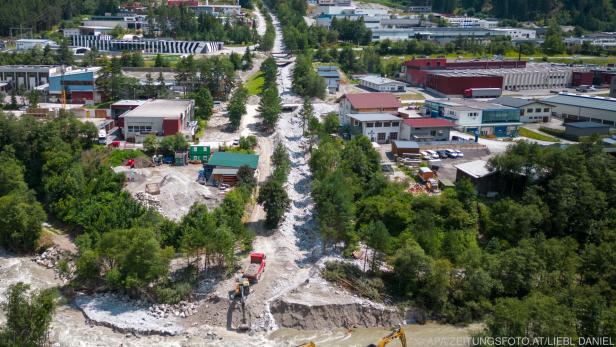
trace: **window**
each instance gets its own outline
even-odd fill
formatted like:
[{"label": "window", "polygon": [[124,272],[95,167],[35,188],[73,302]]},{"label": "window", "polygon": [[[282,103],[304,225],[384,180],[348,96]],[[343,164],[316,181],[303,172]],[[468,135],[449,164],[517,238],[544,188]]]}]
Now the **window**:
[{"label": "window", "polygon": [[431,130],[430,133],[431,136],[436,136],[437,131],[435,130]]},{"label": "window", "polygon": [[375,127],[382,127],[383,126],[382,122],[375,122]]},{"label": "window", "polygon": [[391,125],[393,127],[398,127],[399,126],[399,122],[395,121],[396,122],[392,122]]},{"label": "window", "polygon": [[366,127],[370,128],[374,127],[374,123],[370,122],[368,122],[367,124],[366,122]]},{"label": "window", "polygon": [[391,140],[397,140],[397,136],[399,134],[396,132],[391,132],[389,138]]},{"label": "window", "polygon": [[540,113],[541,112],[541,108],[536,108],[535,111],[536,113]]},{"label": "window", "polygon": [[533,113],[533,109],[532,108],[528,108],[527,111],[527,113]]},{"label": "window", "polygon": [[386,133],[378,133],[377,136],[377,140],[380,141],[385,141],[386,135]]},{"label": "window", "polygon": [[356,120],[353,120],[353,125],[355,126],[359,126],[360,124],[360,122]]},{"label": "window", "polygon": [[547,113],[548,111],[549,113],[549,108],[544,108],[543,111]]},{"label": "window", "polygon": [[523,115],[524,115],[525,110],[523,109],[521,109],[520,114]]},{"label": "window", "polygon": [[134,132],[134,130],[133,126],[128,126],[128,132]]},{"label": "window", "polygon": [[391,122],[384,122],[383,125],[383,127],[390,127],[391,126]]}]

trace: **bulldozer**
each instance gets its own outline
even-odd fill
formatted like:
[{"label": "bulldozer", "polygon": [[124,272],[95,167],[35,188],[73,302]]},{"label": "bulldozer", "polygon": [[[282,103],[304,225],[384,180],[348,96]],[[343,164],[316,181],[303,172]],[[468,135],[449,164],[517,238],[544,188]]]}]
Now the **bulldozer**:
[{"label": "bulldozer", "polygon": [[375,344],[372,344],[368,346],[371,347],[383,347],[385,346],[397,338],[401,340],[400,341],[403,347],[407,347],[407,343],[405,334],[404,329],[400,326],[389,334],[381,339]]}]

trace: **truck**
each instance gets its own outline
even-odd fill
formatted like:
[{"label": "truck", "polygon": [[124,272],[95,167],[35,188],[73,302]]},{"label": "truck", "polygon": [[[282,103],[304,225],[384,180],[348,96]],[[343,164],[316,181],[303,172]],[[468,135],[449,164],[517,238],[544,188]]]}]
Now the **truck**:
[{"label": "truck", "polygon": [[502,92],[501,88],[469,88],[464,90],[464,97],[467,98],[496,98],[501,96]]},{"label": "truck", "polygon": [[107,133],[105,129],[100,129],[98,133],[98,143],[102,145],[106,145],[107,143]]},{"label": "truck", "polygon": [[265,268],[266,264],[266,256],[264,253],[254,252],[250,254],[250,263],[243,273],[243,277],[247,279],[252,283],[257,282],[260,278]]}]

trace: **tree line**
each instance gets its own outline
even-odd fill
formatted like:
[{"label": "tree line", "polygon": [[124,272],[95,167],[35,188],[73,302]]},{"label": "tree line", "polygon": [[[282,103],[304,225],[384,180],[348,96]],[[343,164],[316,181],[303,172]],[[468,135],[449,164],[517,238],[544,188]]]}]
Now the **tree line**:
[{"label": "tree line", "polygon": [[[463,180],[453,189],[447,189],[439,196],[413,195],[406,191],[406,184],[391,182],[380,171],[380,157],[366,137],[359,136],[346,143],[321,131],[318,148],[312,150],[310,165],[314,175],[313,196],[317,210],[317,221],[326,249],[341,248],[349,255],[363,245],[375,251],[363,283],[372,284],[398,301],[407,301],[426,310],[428,317],[451,323],[464,323],[485,320],[487,325],[480,335],[498,336],[615,336],[616,273],[611,265],[616,219],[614,192],[616,185],[616,160],[603,152],[599,145],[591,143],[570,146],[564,149],[520,142],[489,162],[501,186],[498,199],[478,199],[470,181]],[[382,271],[379,265],[384,261],[392,267],[392,272]]]}]

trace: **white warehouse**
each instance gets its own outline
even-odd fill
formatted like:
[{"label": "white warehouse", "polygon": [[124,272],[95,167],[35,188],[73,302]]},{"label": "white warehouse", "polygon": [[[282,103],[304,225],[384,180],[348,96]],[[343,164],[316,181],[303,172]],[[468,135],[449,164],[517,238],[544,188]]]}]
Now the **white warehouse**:
[{"label": "white warehouse", "polygon": [[360,85],[364,87],[375,91],[382,92],[404,92],[406,84],[402,82],[379,76],[375,75],[369,75],[358,78]]}]

